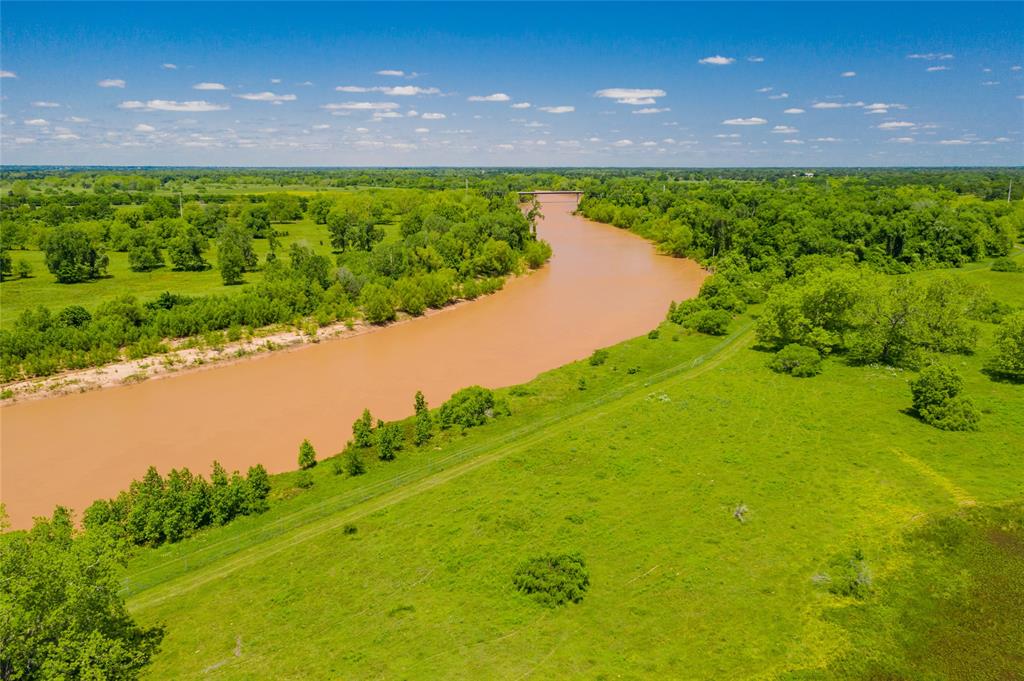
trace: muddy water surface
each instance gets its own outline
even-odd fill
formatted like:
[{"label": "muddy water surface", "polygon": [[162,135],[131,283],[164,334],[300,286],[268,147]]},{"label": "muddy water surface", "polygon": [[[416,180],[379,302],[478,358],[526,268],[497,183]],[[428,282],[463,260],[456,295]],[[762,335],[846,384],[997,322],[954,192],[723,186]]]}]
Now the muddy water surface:
[{"label": "muddy water surface", "polygon": [[586,356],[595,349],[645,333],[664,318],[669,301],[695,295],[705,275],[696,263],[657,255],[649,243],[625,231],[573,216],[574,198],[555,195],[544,199],[538,234],[552,244],[555,255],[544,269],[509,283],[500,293],[432,315],[365,334],[145,383],[16,404],[0,408],[0,494],[15,527],[25,527],[34,515],[48,514],[57,503],[82,511],[95,498],[113,496],[152,464],[162,471],[182,466],[208,474],[211,460],[218,459],[229,471],[262,462],[272,472],[294,469],[300,440],[308,437],[322,456],[339,450],[350,436],[351,424],[365,406],[386,420],[409,416],[415,391],[420,388],[434,407],[458,389],[474,383],[495,388],[525,381],[544,371]]}]

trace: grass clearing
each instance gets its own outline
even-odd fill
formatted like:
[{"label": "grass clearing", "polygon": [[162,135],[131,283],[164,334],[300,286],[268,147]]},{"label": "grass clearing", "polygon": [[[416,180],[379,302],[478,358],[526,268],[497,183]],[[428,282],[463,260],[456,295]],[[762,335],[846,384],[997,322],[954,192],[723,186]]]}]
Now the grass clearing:
[{"label": "grass clearing", "polygon": [[[990,381],[980,370],[987,356],[945,357],[966,376],[966,390],[984,414],[980,433],[939,432],[908,415],[908,373],[883,367],[854,368],[830,358],[820,376],[801,380],[769,371],[744,318],[725,341],[664,326],[658,339],[638,338],[613,347],[604,366],[575,362],[506,392],[514,415],[422,451],[406,449],[393,464],[374,464],[362,478],[335,477],[325,464],[314,469],[314,486],[271,511],[139,556],[126,582],[130,608],[142,623],[165,622],[169,632],[150,677],[404,678],[499,678],[634,677],[684,678],[859,677],[868,672],[844,663],[863,646],[905,634],[925,642],[926,629],[912,617],[918,596],[931,588],[913,569],[929,556],[904,537],[935,517],[1024,497],[1024,415],[1018,386]],[[550,609],[517,592],[511,581],[518,564],[539,554],[577,552],[585,558],[591,582],[581,603]],[[880,590],[865,602],[833,595],[814,580],[834,559],[861,550]],[[1024,296],[1023,284],[992,289],[1008,302]],[[892,647],[894,660],[912,659],[921,646]],[[276,495],[293,494],[288,474],[274,479]],[[742,504],[743,523],[733,514]]]}]

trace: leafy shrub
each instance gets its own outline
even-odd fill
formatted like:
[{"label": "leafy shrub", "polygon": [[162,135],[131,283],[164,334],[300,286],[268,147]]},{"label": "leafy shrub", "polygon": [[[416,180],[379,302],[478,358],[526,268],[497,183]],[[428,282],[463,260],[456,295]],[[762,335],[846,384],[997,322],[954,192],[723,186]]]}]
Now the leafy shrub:
[{"label": "leafy shrub", "polygon": [[942,430],[960,431],[977,430],[980,419],[980,413],[969,399],[959,395],[963,387],[963,378],[953,369],[941,364],[932,364],[925,368],[918,377],[910,382],[913,401],[913,409],[921,420]]},{"label": "leafy shrub", "polygon": [[725,310],[719,309],[708,309],[697,313],[692,319],[693,328],[704,334],[721,336],[727,334],[731,318],[731,314]]},{"label": "leafy shrub", "polygon": [[609,351],[606,349],[598,349],[593,352],[588,361],[590,366],[599,366],[604,364],[607,360],[609,356]]},{"label": "leafy shrub", "polygon": [[314,448],[308,439],[304,439],[299,448],[298,461],[299,468],[302,470],[306,470],[315,466],[316,464],[316,453]]},{"label": "leafy shrub", "polygon": [[988,365],[988,369],[991,373],[1018,381],[1024,381],[1024,312],[1018,312],[1005,318],[996,333],[995,342],[995,355]]},{"label": "leafy shrub", "polygon": [[553,554],[549,553],[523,562],[517,567],[513,576],[513,583],[517,590],[530,596],[540,604],[550,607],[554,607],[569,602],[579,603],[589,585],[589,577],[583,557],[579,553],[561,554]]},{"label": "leafy shrub", "polygon": [[828,578],[828,590],[833,594],[861,599],[865,598],[870,592],[872,587],[872,576],[863,553],[860,549],[856,549],[848,556],[843,555],[835,557],[830,563]]},{"label": "leafy shrub", "polygon": [[494,395],[492,391],[479,386],[471,386],[457,392],[446,402],[442,405],[439,411],[440,428],[447,429],[457,425],[467,428],[483,425],[492,414],[495,406]]},{"label": "leafy shrub", "polygon": [[545,241],[541,240],[533,241],[527,243],[524,249],[524,256],[528,266],[532,269],[536,269],[542,266],[552,256],[552,247]]},{"label": "leafy shrub", "polygon": [[358,450],[352,449],[345,456],[345,469],[349,476],[353,477],[361,475],[365,473],[366,467],[361,455]]},{"label": "leafy shrub", "polygon": [[308,489],[312,487],[314,482],[312,477],[307,470],[300,470],[295,478],[295,486],[300,489]]},{"label": "leafy shrub", "polygon": [[647,338],[651,340],[657,340],[660,336],[660,329],[656,328],[647,333]]},{"label": "leafy shrub", "polygon": [[819,374],[822,368],[822,358],[816,349],[798,344],[789,344],[774,355],[768,364],[769,368],[780,373],[787,373],[797,377],[809,377]]},{"label": "leafy shrub", "polygon": [[991,265],[991,270],[998,272],[1009,272],[1013,273],[1020,272],[1022,268],[1012,259],[1008,257],[1001,257],[994,260]]},{"label": "leafy shrub", "polygon": [[402,448],[403,433],[400,425],[396,423],[386,423],[388,424],[379,425],[376,431],[379,459],[386,461],[390,461],[394,459],[398,450]]}]

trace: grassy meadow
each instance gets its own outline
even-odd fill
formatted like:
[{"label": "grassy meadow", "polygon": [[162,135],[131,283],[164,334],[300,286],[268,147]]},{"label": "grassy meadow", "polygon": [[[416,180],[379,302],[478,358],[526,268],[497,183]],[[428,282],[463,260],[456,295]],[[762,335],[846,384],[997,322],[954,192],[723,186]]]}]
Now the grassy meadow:
[{"label": "grassy meadow", "polygon": [[[985,325],[978,355],[943,357],[965,375],[966,391],[983,413],[980,432],[942,432],[910,416],[909,372],[882,367],[852,367],[832,358],[819,377],[800,379],[771,372],[752,335],[753,310],[733,323],[731,336],[716,339],[663,324],[657,338],[641,337],[613,347],[604,365],[577,362],[544,374],[528,384],[501,391],[513,414],[421,449],[407,445],[390,464],[373,461],[365,477],[335,475],[328,460],[313,469],[313,487],[300,491],[294,473],[273,477],[272,510],[158,549],[143,551],[132,563],[124,586],[130,611],[142,624],[165,623],[168,634],[147,678],[439,678],[459,679],[588,678],[1019,678],[1024,658],[1024,602],[1024,511],[1018,502],[1023,498],[1024,408],[1019,385],[994,381],[981,372],[994,327]],[[521,561],[548,552],[581,552],[589,568],[590,586],[581,603],[547,609],[513,589],[511,575]],[[824,576],[862,553],[873,587],[864,599],[832,594]],[[1000,301],[1024,304],[1024,278],[975,267],[957,273],[986,283]],[[949,614],[968,612],[957,624]]]}]

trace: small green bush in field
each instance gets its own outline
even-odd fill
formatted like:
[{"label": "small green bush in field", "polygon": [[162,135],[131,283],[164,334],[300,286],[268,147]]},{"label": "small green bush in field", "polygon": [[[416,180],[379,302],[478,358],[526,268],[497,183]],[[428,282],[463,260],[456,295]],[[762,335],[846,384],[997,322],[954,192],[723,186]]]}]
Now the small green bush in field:
[{"label": "small green bush in field", "polygon": [[583,557],[578,552],[569,554],[547,554],[527,560],[518,566],[513,577],[513,582],[517,590],[531,596],[540,604],[553,607],[569,602],[580,603],[589,584],[589,577]]},{"label": "small green bush in field", "polygon": [[608,350],[604,349],[598,349],[593,352],[588,361],[590,366],[598,366],[603,365],[607,361],[609,354]]},{"label": "small green bush in field", "polygon": [[787,373],[797,377],[808,377],[820,374],[822,367],[822,359],[817,350],[811,347],[793,343],[788,345],[774,355],[768,363],[769,368],[780,373]]}]

